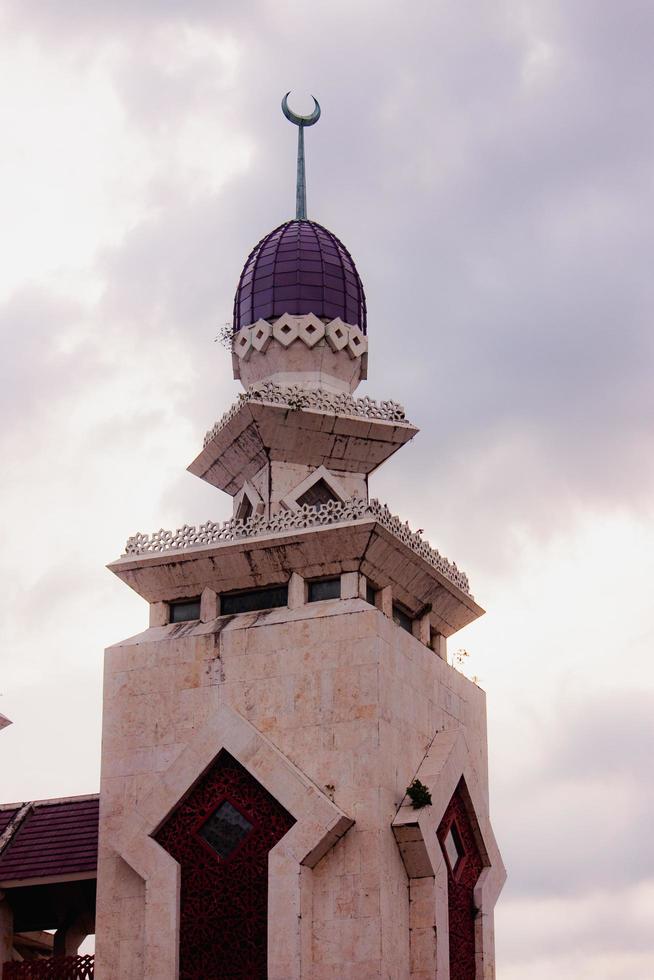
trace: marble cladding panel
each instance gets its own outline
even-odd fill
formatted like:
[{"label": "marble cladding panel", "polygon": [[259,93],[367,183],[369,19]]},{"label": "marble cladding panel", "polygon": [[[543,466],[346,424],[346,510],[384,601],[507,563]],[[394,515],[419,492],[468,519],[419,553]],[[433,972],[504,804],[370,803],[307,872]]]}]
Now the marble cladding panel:
[{"label": "marble cladding panel", "polygon": [[[407,876],[389,824],[435,733],[443,728],[464,727],[473,757],[478,761],[480,783],[486,793],[485,707],[483,693],[429,649],[361,599],[329,600],[272,616],[257,614],[217,618],[213,623],[155,627],[107,651],[103,743],[102,793],[104,802],[103,833],[108,835],[166,771],[194,734],[223,702],[242,714],[357,823],[311,871],[311,889],[307,892],[312,924],[309,944],[312,963],[302,977],[426,977],[434,951],[428,928],[422,924],[420,905],[410,906]],[[119,952],[110,955],[99,945],[104,980],[146,977],[140,962],[143,892],[121,879],[120,860],[105,849],[102,860],[116,898],[115,908],[107,908],[107,888],[101,889],[101,913]],[[415,939],[410,947],[410,915],[415,919]]]},{"label": "marble cladding panel", "polygon": [[350,394],[355,391],[359,383],[367,376],[367,350],[359,350],[362,346],[367,347],[367,339],[356,336],[355,342],[347,344],[343,350],[334,351],[325,338],[310,349],[299,337],[288,347],[275,336],[266,351],[262,352],[250,346],[247,357],[240,358],[237,353],[232,359],[234,378],[239,378],[244,388],[268,381],[280,386],[290,386],[297,384],[320,389],[327,392]]},{"label": "marble cladding panel", "polygon": [[105,881],[105,887],[99,890],[96,917],[97,924],[95,956],[96,975],[107,980],[139,980],[145,975],[144,954],[145,914],[145,882],[124,861],[109,849],[101,847],[99,857],[99,872]]},{"label": "marble cladding panel", "polygon": [[[278,508],[281,500],[296,489],[301,483],[315,472],[316,467],[297,463],[291,463],[280,461],[273,461],[270,465],[270,486],[268,486],[268,466],[265,467],[266,473],[266,484],[263,490],[266,501],[270,489],[270,501],[273,512]],[[348,499],[356,497],[362,500],[367,500],[367,485],[365,475],[331,468],[329,471],[343,488]]]}]

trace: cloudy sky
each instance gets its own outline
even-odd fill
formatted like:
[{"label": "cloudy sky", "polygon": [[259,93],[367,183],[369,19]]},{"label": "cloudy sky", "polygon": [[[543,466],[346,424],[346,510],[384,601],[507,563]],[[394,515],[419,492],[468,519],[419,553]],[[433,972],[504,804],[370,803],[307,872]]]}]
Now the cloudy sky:
[{"label": "cloudy sky", "polygon": [[654,974],[653,732],[654,682],[651,586],[654,578],[652,316],[654,7],[646,0],[458,0],[287,2],[283,0],[5,0],[0,3],[0,142],[3,521],[0,707],[15,723],[0,735],[1,797],[11,801],[96,791],[98,786],[102,649],[146,624],[145,604],[105,570],[131,533],[229,516],[231,501],[185,472],[206,431],[237,394],[226,353],[213,339],[230,315],[237,275],[252,244],[293,213],[295,133],[280,114],[280,97],[291,88],[295,110],[307,111],[313,91],[324,106],[320,124],[307,133],[309,214],[335,231],[351,249],[367,289],[371,349],[369,395],[400,400],[422,433],[373,480],[373,492],[464,569],[488,615],[455,638],[489,696],[493,820],[510,876],[496,913],[499,980],[649,980]]}]

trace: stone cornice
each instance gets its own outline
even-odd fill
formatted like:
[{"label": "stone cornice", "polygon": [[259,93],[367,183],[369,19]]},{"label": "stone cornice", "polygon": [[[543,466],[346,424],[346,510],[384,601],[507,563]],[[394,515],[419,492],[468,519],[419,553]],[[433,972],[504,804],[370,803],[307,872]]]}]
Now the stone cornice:
[{"label": "stone cornice", "polygon": [[387,400],[378,402],[368,397],[356,398],[346,393],[334,393],[319,389],[309,389],[296,385],[286,387],[278,385],[273,382],[262,382],[247,389],[205,435],[203,445],[207,446],[237,413],[244,404],[253,403],[280,405],[292,410],[312,409],[340,416],[349,416],[389,421],[408,424],[403,406],[393,400]]},{"label": "stone cornice", "polygon": [[422,538],[419,532],[412,532],[408,524],[392,513],[388,507],[376,500],[367,501],[354,499],[346,502],[332,501],[318,508],[305,506],[295,511],[282,511],[271,518],[255,517],[244,522],[233,519],[220,523],[208,521],[198,527],[185,525],[174,532],[162,529],[149,535],[138,533],[128,539],[123,557],[128,557],[197,548],[204,546],[291,530],[340,524],[362,519],[373,519],[428,563],[460,590],[472,598],[467,576]]}]

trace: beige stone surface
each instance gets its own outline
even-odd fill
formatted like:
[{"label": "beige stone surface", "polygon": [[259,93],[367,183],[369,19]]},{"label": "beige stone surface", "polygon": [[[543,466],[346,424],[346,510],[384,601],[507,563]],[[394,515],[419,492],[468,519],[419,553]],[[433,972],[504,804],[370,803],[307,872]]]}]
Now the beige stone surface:
[{"label": "beige stone surface", "polygon": [[431,622],[429,612],[427,612],[422,615],[417,617],[412,624],[412,631],[414,636],[420,640],[424,644],[429,646],[431,638]]},{"label": "beige stone surface", "polygon": [[272,461],[266,469],[270,476],[270,481],[267,487],[269,504],[267,513],[274,514],[283,508],[290,509],[297,509],[296,499],[315,482],[322,477],[333,490],[338,499],[348,500],[353,497],[368,500],[368,489],[365,475],[336,469],[329,471],[324,466],[314,467],[301,464]]},{"label": "beige stone surface", "polygon": [[261,320],[238,331],[234,338],[232,359],[234,378],[239,379],[245,388],[258,382],[269,381],[287,385],[300,383],[307,387],[336,392],[352,392],[367,375],[368,340],[357,326],[345,324],[338,318],[325,325],[321,320],[312,314],[297,316],[285,314],[270,324]]},{"label": "beige stone surface", "polygon": [[169,607],[167,602],[160,601],[150,603],[150,608],[149,623],[150,627],[164,626],[168,623],[169,613]]},{"label": "beige stone surface", "polygon": [[[259,516],[269,512],[266,502],[268,495],[268,484],[257,474],[250,483],[247,479],[233,498],[233,514],[236,519],[243,520],[244,509],[249,504],[252,516]],[[269,472],[268,463],[262,470]]]},{"label": "beige stone surface", "polygon": [[[433,895],[409,877],[391,825],[402,829],[404,791],[417,772],[437,781],[444,766],[449,777],[435,794],[440,808],[459,764],[467,773],[484,828],[488,822],[484,693],[380,611],[359,598],[366,581],[355,569],[342,575],[343,598],[270,611],[152,628],[107,650],[104,710],[100,872],[98,902],[98,967],[100,980],[146,977],[159,980],[175,977],[175,943],[161,939],[177,934],[177,881],[172,860],[149,836],[224,744],[299,820],[271,854],[269,880],[271,978],[362,977],[423,978],[439,960],[439,979],[446,976],[442,913],[444,862],[432,836],[431,851]],[[480,883],[482,906],[490,910],[480,922],[484,950],[492,941],[492,904],[499,877]],[[443,733],[451,751],[445,749],[434,733]],[[430,901],[434,920],[426,924]]]},{"label": "beige stone surface", "polygon": [[312,469],[322,465],[333,472],[370,473],[416,435],[418,429],[409,422],[362,416],[336,414],[301,405],[269,404],[251,400],[242,404],[212,436],[187,470],[235,497],[246,481],[253,481],[270,460],[298,464]]},{"label": "beige stone surface", "polygon": [[219,598],[215,590],[208,588],[204,588],[201,594],[201,602],[200,617],[202,622],[208,622],[214,620],[220,614],[219,603]]},{"label": "beige stone surface", "polygon": [[365,577],[358,572],[345,572],[341,574],[341,599],[361,598],[365,600],[367,584]]},{"label": "beige stone surface", "polygon": [[[326,467],[322,466],[310,470],[300,482],[292,484],[288,491],[281,498],[280,502],[286,509],[295,510],[300,510],[299,499],[315,484],[321,481],[330,489],[336,499],[344,502],[351,496],[346,486],[335,473],[331,473]],[[365,486],[363,478],[359,476],[358,484]],[[367,499],[367,491],[364,491],[364,499]]]},{"label": "beige stone surface", "polygon": [[306,596],[306,584],[304,578],[297,573],[293,573],[289,579],[288,592],[288,605],[290,610],[294,610],[299,608],[305,604]]},{"label": "beige stone surface", "polygon": [[430,630],[449,636],[483,614],[483,609],[433,565],[397,536],[369,517],[347,522],[280,531],[246,538],[196,545],[190,548],[125,556],[108,567],[149,602],[196,596],[207,586],[218,592],[284,583],[295,572],[308,579],[358,570],[379,589],[390,589],[385,595],[399,602],[412,614],[419,615],[429,607]]}]

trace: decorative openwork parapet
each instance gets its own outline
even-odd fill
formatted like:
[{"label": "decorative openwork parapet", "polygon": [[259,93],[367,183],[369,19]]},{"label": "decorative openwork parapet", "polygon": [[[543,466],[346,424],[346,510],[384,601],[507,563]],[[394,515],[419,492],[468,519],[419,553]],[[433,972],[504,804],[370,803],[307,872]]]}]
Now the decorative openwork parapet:
[{"label": "decorative openwork parapet", "polygon": [[34,960],[8,962],[2,965],[2,977],[8,980],[93,980],[94,974],[94,955],[84,955],[82,956],[59,956]]},{"label": "decorative openwork parapet", "polygon": [[252,402],[287,406],[290,410],[311,409],[336,414],[398,422],[406,422],[405,410],[399,403],[389,400],[378,402],[368,397],[356,398],[346,393],[333,393],[319,389],[306,389],[299,385],[284,387],[271,382],[264,382],[249,387],[205,435],[204,446],[208,444],[216,435],[236,414],[243,404]]},{"label": "decorative openwork parapet", "polygon": [[185,525],[174,532],[162,529],[149,535],[140,533],[129,538],[123,556],[143,555],[197,547],[285,531],[337,524],[371,517],[439,571],[445,578],[471,597],[468,577],[442,555],[398,517],[392,514],[387,505],[373,499],[368,504],[365,500],[355,499],[346,502],[332,501],[317,508],[306,505],[294,511],[283,511],[270,518],[256,517],[243,521],[231,519],[221,523],[209,521],[197,527]]}]

